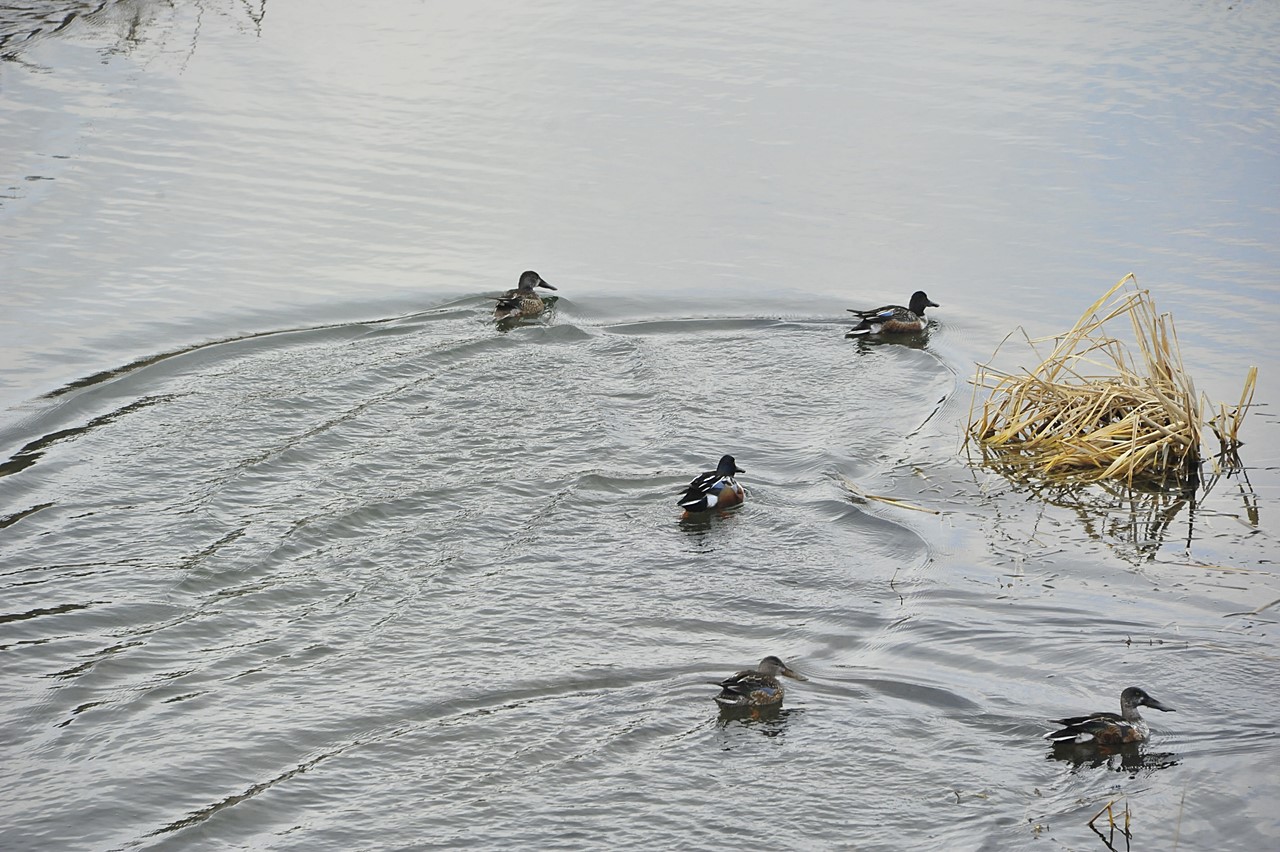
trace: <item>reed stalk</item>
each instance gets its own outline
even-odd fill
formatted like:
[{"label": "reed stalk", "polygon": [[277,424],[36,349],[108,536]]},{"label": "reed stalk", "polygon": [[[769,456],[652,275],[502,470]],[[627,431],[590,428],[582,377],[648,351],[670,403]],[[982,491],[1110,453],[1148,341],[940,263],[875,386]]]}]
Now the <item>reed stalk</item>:
[{"label": "reed stalk", "polygon": [[[1089,307],[1065,335],[1027,341],[1040,363],[1029,371],[1005,372],[988,363],[978,365],[967,439],[976,443],[987,462],[1024,473],[1082,481],[1118,480],[1165,486],[1196,478],[1201,459],[1201,431],[1208,426],[1218,438],[1222,457],[1235,456],[1242,419],[1252,403],[1257,368],[1250,369],[1238,406],[1214,408],[1199,396],[1184,366],[1172,316],[1158,313],[1149,292],[1138,288],[1134,274],[1128,274]],[[1107,325],[1128,318],[1133,337],[1128,345],[1110,332]],[[978,411],[978,388],[988,391]],[[1054,345],[1046,357],[1039,348],[1048,342]]]}]

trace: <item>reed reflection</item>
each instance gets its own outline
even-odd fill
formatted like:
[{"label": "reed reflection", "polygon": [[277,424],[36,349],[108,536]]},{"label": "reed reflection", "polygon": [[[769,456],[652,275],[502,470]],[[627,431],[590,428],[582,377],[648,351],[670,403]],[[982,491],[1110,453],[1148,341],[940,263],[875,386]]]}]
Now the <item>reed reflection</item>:
[{"label": "reed reflection", "polygon": [[1253,529],[1259,528],[1258,500],[1243,466],[1227,465],[1221,456],[1213,462],[1214,472],[1203,478],[1197,470],[1173,485],[1137,480],[1131,483],[1116,480],[1082,481],[1067,477],[1045,477],[1029,474],[1025,466],[1002,463],[1001,454],[983,451],[980,466],[998,473],[1012,485],[1014,491],[1028,494],[1049,505],[1069,510],[1077,516],[1084,531],[1091,539],[1108,545],[1123,558],[1135,563],[1153,560],[1167,541],[1175,538],[1189,550],[1196,538],[1199,507],[1223,480],[1235,480],[1242,505],[1242,520]]},{"label": "reed reflection", "polygon": [[104,55],[130,55],[148,43],[163,44],[176,37],[188,41],[187,54],[194,52],[200,29],[200,16],[206,11],[216,11],[231,21],[246,22],[247,28],[258,34],[266,11],[266,0],[255,3],[195,2],[184,7],[161,0],[115,0],[111,2],[52,1],[0,5],[0,59],[15,61],[30,47],[48,38],[90,34],[107,42],[102,49]]}]

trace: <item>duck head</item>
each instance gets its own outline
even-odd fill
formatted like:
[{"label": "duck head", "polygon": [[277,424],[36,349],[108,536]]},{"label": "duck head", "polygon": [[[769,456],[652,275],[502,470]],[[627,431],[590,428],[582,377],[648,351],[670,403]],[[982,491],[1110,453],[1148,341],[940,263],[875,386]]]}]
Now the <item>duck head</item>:
[{"label": "duck head", "polygon": [[1122,710],[1144,706],[1166,712],[1175,712],[1174,708],[1163,704],[1139,687],[1128,687],[1122,693],[1121,700]]},{"label": "duck head", "polygon": [[808,681],[807,677],[802,675],[788,667],[778,656],[770,655],[762,660],[757,669],[758,672],[764,675],[774,677],[780,675],[794,679],[798,681]]},{"label": "duck head", "polygon": [[938,303],[931,301],[924,291],[916,291],[911,297],[909,305],[909,309],[918,316],[923,316],[927,307],[940,307]]},{"label": "duck head", "polygon": [[552,290],[558,289],[547,282],[535,271],[530,270],[522,273],[519,280],[518,288],[519,290],[532,292],[536,287],[540,287]]},{"label": "duck head", "polygon": [[746,471],[737,467],[734,457],[730,455],[724,455],[720,460],[717,466],[716,472],[719,476],[724,477],[731,476],[736,473],[742,473]]}]

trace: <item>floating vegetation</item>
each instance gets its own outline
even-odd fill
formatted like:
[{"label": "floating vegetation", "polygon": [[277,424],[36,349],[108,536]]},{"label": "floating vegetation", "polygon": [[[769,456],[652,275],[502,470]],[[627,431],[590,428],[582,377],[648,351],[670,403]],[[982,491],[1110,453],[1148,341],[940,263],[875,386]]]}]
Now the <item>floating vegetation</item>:
[{"label": "floating vegetation", "polygon": [[886,496],[872,494],[867,492],[846,476],[837,474],[839,479],[848,491],[852,500],[859,502],[867,502],[874,501],[904,509],[933,514],[942,514],[939,510],[918,506],[900,499]]},{"label": "floating vegetation", "polygon": [[[1131,273],[1090,306],[1066,335],[1027,341],[1040,364],[1027,372],[1004,372],[989,364],[978,365],[967,439],[980,447],[984,461],[1023,481],[1033,476],[1062,483],[1115,481],[1157,488],[1193,489],[1199,481],[1202,431],[1208,427],[1220,442],[1217,457],[1229,468],[1238,467],[1239,429],[1252,400],[1257,367],[1250,368],[1238,406],[1215,408],[1199,397],[1184,367],[1171,315],[1158,313],[1148,291],[1139,289]],[[1108,330],[1107,324],[1128,317],[1133,333],[1132,349]],[[975,417],[979,387],[989,391]],[[1042,356],[1037,344],[1056,343],[1049,355]]]}]

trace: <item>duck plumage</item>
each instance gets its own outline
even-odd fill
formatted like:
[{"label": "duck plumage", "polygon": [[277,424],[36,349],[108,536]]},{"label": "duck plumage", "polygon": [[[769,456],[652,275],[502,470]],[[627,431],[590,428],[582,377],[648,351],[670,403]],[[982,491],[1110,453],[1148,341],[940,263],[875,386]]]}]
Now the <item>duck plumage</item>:
[{"label": "duck plumage", "polygon": [[725,455],[720,460],[715,470],[699,474],[690,484],[677,502],[688,514],[708,511],[714,508],[724,509],[742,502],[745,498],[745,489],[734,479],[734,474],[746,472],[737,466],[733,456]]},{"label": "duck plumage", "polygon": [[1138,687],[1128,687],[1121,693],[1121,713],[1101,712],[1050,721],[1063,727],[1044,735],[1046,739],[1059,743],[1094,743],[1108,745],[1141,742],[1149,737],[1149,726],[1137,711],[1140,705],[1167,712],[1174,712],[1174,708],[1163,704]]},{"label": "duck plumage", "polygon": [[540,287],[551,290],[558,289],[548,283],[536,271],[528,270],[521,274],[517,287],[493,298],[497,301],[494,313],[495,320],[507,320],[536,317],[545,310],[545,302],[535,289]]},{"label": "duck plumage", "polygon": [[794,671],[776,656],[771,655],[764,658],[757,668],[740,671],[725,679],[715,683],[722,691],[713,698],[722,709],[744,709],[781,706],[785,692],[777,679],[779,675],[802,681],[808,679]]},{"label": "duck plumage", "polygon": [[931,301],[924,291],[917,291],[912,296],[908,306],[888,305],[869,310],[847,309],[861,321],[845,336],[859,336],[871,334],[900,334],[921,332],[926,327],[925,308],[930,307],[939,307],[938,303]]}]

